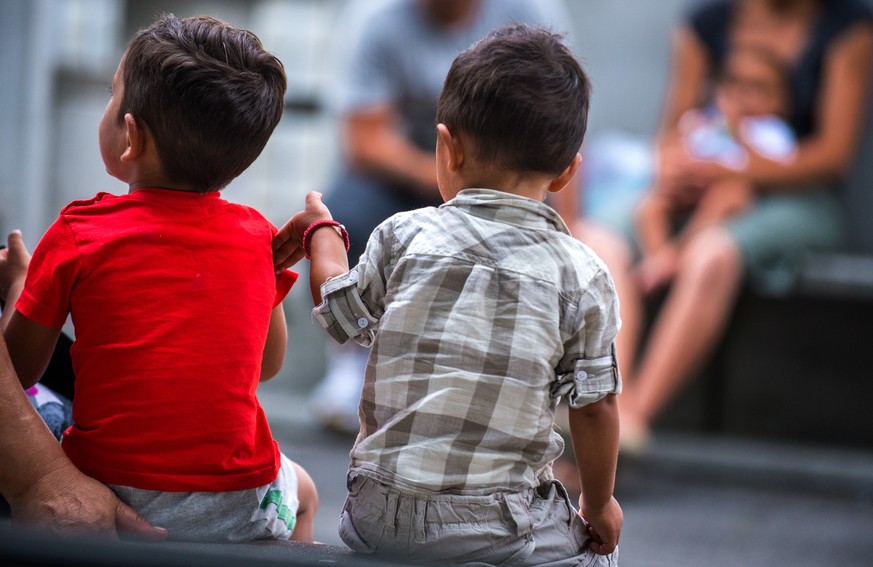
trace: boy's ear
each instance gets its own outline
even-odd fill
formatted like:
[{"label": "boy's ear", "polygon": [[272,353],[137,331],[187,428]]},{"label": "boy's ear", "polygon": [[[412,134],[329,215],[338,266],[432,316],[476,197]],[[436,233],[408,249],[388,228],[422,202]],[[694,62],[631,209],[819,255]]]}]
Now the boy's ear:
[{"label": "boy's ear", "polygon": [[463,142],[460,137],[453,136],[445,124],[437,124],[437,131],[439,142],[443,144],[448,160],[448,169],[454,172],[458,171],[465,161],[465,154]]},{"label": "boy's ear", "polygon": [[127,146],[120,158],[123,161],[130,161],[139,157],[144,152],[146,143],[146,132],[140,125],[132,114],[126,113],[124,116],[125,130]]},{"label": "boy's ear", "polygon": [[553,179],[549,185],[548,192],[557,192],[563,189],[573,178],[576,174],[581,164],[582,159],[581,154],[577,152],[573,160],[561,174]]}]

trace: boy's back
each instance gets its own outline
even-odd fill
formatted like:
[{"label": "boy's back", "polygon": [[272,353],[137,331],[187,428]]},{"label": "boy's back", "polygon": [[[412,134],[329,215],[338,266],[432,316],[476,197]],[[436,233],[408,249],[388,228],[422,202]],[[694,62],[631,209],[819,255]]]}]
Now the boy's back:
[{"label": "boy's back", "polygon": [[[271,310],[292,283],[286,278],[278,291],[271,263],[272,225],[254,210],[224,201],[218,192],[198,193],[160,189],[142,189],[125,196],[102,195],[67,206],[39,244],[18,310],[35,322],[51,327],[62,326],[69,309],[75,328],[76,396],[75,423],[64,440],[64,449],[81,470],[108,483],[167,490],[231,490],[261,478],[260,485],[273,479],[277,453],[263,414],[254,397]],[[238,454],[230,460],[222,454]]]},{"label": "boy's back", "polygon": [[276,228],[255,210],[223,201],[218,192],[256,160],[282,116],[286,83],[283,66],[252,33],[204,15],[181,19],[167,13],[134,35],[117,67],[99,129],[100,152],[107,172],[129,185],[127,196],[104,195],[66,207],[36,248],[17,307],[4,333],[22,385],[34,384],[69,313],[78,336],[71,353],[76,373],[73,424],[65,434],[63,449],[78,468],[107,485],[148,520],[168,529],[172,539],[234,541],[268,538],[312,540],[312,520],[317,504],[316,488],[304,470],[280,453],[255,394],[259,382],[276,375],[284,359],[287,332],[281,303],[296,275],[275,272],[271,247]]},{"label": "boy's back", "polygon": [[[394,216],[376,229],[357,268],[358,289],[365,304],[384,306],[373,344],[362,397],[362,431],[351,454],[353,466],[368,471],[381,480],[423,491],[480,494],[534,487],[552,478],[549,463],[563,451],[563,440],[552,430],[556,400],[551,391],[557,374],[574,373],[576,361],[589,352],[609,352],[610,344],[599,344],[614,335],[619,318],[610,300],[611,283],[599,260],[586,247],[572,237],[558,214],[541,202],[488,189],[469,189],[438,209],[429,208]],[[601,320],[584,320],[595,308]],[[612,390],[614,383],[599,387]],[[602,362],[611,368],[612,358]]]},{"label": "boy's back", "polygon": [[[351,339],[372,345],[360,407],[361,430],[352,453],[348,481],[349,493],[340,522],[340,535],[351,548],[456,564],[539,566],[612,565],[622,523],[621,508],[612,496],[617,456],[619,379],[613,345],[618,326],[618,305],[611,279],[586,247],[572,240],[561,218],[542,201],[571,183],[581,162],[580,149],[586,128],[590,87],[586,74],[560,37],[544,29],[518,25],[495,30],[456,57],[446,78],[437,111],[437,177],[444,206],[394,216],[374,231],[356,269],[350,271],[341,243],[348,239],[315,192],[307,196],[306,209],[294,216],[279,238],[293,243],[295,234],[310,260],[310,285],[319,321],[339,343]],[[583,485],[580,518],[560,482],[553,479],[551,463],[561,452],[561,442],[553,429],[555,405],[562,396],[570,403],[570,426]],[[322,227],[335,225],[343,239]]]}]

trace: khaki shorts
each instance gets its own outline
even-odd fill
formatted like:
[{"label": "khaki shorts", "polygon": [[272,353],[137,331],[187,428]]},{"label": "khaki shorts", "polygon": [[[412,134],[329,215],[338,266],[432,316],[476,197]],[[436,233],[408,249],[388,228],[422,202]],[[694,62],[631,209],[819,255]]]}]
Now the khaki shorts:
[{"label": "khaki shorts", "polygon": [[496,565],[553,567],[564,566],[617,566],[618,551],[608,556],[596,555],[589,547],[590,540],[584,525],[571,503],[563,486],[558,481],[549,481],[538,488],[516,493],[499,493],[483,496],[466,496],[439,494],[426,495],[399,490],[352,471],[348,479],[349,493],[340,520],[339,535],[354,551],[385,554],[424,562],[472,566]]}]

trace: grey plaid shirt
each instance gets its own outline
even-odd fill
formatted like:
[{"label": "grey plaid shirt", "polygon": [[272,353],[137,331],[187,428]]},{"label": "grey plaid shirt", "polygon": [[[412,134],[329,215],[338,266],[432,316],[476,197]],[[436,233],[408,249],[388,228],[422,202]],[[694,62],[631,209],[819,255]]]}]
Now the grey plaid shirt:
[{"label": "grey plaid shirt", "polygon": [[399,487],[422,493],[441,491],[463,494],[480,494],[534,487],[551,478],[551,463],[563,450],[563,440],[554,430],[554,411],[562,395],[576,408],[622,389],[615,360],[613,343],[619,327],[618,300],[610,277],[601,261],[583,244],[573,238],[557,213],[541,202],[493,190],[468,188],[440,207],[400,213],[385,221],[373,232],[358,265],[346,274],[330,280],[321,287],[324,300],[312,313],[339,343],[353,339],[371,348],[359,412],[362,428],[351,453],[352,469]]}]

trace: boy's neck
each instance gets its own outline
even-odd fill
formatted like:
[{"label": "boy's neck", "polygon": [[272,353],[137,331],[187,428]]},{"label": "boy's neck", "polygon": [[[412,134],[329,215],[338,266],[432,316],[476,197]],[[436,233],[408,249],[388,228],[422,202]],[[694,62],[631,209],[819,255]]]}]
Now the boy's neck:
[{"label": "boy's neck", "polygon": [[201,192],[188,185],[171,182],[165,179],[152,179],[150,180],[145,180],[129,183],[129,188],[128,193],[131,194],[141,189],[160,189],[184,192]]},{"label": "boy's neck", "polygon": [[481,188],[497,190],[515,195],[537,200],[544,201],[549,191],[549,187],[553,177],[547,174],[536,172],[520,172],[510,171],[480,170],[463,176],[462,188]]}]

